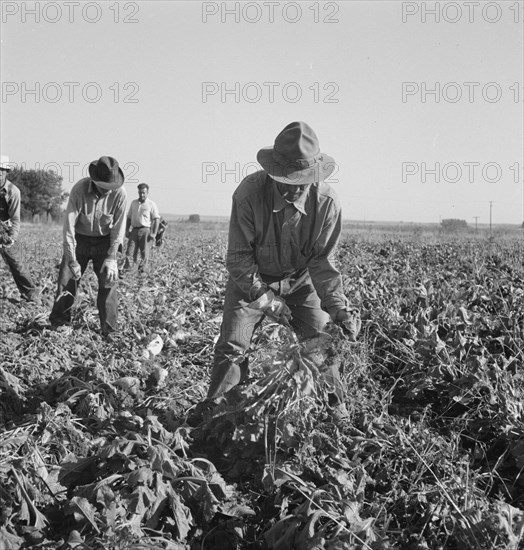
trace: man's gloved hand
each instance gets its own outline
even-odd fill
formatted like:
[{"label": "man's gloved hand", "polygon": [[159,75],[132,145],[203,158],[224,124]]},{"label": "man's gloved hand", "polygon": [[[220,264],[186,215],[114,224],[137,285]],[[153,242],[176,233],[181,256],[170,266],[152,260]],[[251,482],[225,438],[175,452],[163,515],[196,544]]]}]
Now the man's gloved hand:
[{"label": "man's gloved hand", "polygon": [[358,335],[361,329],[361,322],[360,313],[358,309],[354,307],[350,307],[338,311],[334,320],[336,324],[340,326],[347,337],[352,342],[356,341]]},{"label": "man's gloved hand", "polygon": [[73,276],[73,279],[78,281],[81,277],[81,268],[79,264],[76,260],[72,260],[69,264],[69,268]]},{"label": "man's gloved hand", "polygon": [[118,271],[117,260],[112,258],[106,258],[103,263],[101,271],[106,273],[106,277],[108,282],[115,282],[118,278]]},{"label": "man's gloved hand", "polygon": [[253,309],[258,309],[262,311],[271,319],[282,324],[289,324],[292,316],[289,308],[283,298],[274,294],[270,289],[257,299],[249,304],[249,307]]},{"label": "man's gloved hand", "polygon": [[292,316],[291,311],[282,297],[273,295],[273,298],[268,305],[263,311],[268,317],[277,322],[284,324],[289,324]]},{"label": "man's gloved hand", "polygon": [[149,234],[147,238],[148,242],[154,242],[156,238],[156,236],[155,235]]},{"label": "man's gloved hand", "polygon": [[11,237],[7,237],[6,239],[5,237],[5,241],[1,246],[1,248],[6,249],[7,249],[11,248],[14,244],[15,242],[13,238]]}]

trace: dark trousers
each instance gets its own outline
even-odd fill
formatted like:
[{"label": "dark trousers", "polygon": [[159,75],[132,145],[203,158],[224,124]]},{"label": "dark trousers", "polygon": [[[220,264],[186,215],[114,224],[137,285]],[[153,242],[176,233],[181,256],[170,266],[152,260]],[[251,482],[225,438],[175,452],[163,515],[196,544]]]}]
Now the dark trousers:
[{"label": "dark trousers", "polygon": [[137,263],[138,253],[139,251],[141,260],[139,266],[139,271],[147,271],[149,261],[151,244],[149,240],[150,228],[146,227],[139,228],[133,228],[130,233],[128,240],[126,252],[126,258],[124,268],[129,269],[131,265],[130,258],[132,255],[133,263]]},{"label": "dark trousers", "polygon": [[[118,309],[118,294],[117,289],[118,281],[108,282],[106,272],[101,271],[103,263],[107,256],[110,244],[110,237],[88,237],[76,234],[76,258],[83,274],[90,260],[92,261],[93,268],[98,280],[98,287],[97,304],[102,332],[107,333],[116,331],[118,327],[117,315]],[[50,322],[57,325],[69,323],[71,319],[71,310],[75,300],[79,281],[74,280],[69,265],[69,260],[63,256],[58,277],[58,286],[55,300],[50,317]]]},{"label": "dark trousers", "polygon": [[31,276],[26,268],[20,258],[20,245],[17,243],[8,248],[1,248],[0,252],[10,270],[16,285],[22,297],[30,300],[35,293],[36,289],[32,280]]},{"label": "dark trousers", "polygon": [[[227,283],[222,324],[219,338],[215,347],[214,362],[207,397],[212,398],[218,397],[246,379],[248,372],[248,363],[243,356],[250,344],[255,330],[263,320],[264,314],[257,310],[248,308],[245,299],[235,282],[230,279]],[[301,338],[306,339],[318,336],[330,319],[328,314],[321,309],[320,300],[313,286],[310,278],[307,276],[302,278],[295,284],[288,285],[286,281],[271,283],[270,288],[283,297],[292,313],[291,325]],[[329,372],[324,373],[325,378],[335,387],[334,395],[337,401],[341,401],[342,395],[338,366],[328,367]]]}]

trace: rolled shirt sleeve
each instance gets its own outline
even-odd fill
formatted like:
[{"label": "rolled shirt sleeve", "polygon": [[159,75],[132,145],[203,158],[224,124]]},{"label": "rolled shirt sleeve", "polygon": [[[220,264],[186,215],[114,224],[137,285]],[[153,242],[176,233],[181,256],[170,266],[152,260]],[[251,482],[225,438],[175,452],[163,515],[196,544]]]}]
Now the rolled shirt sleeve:
[{"label": "rolled shirt sleeve", "polygon": [[160,216],[158,208],[155,202],[151,201],[152,202],[151,209],[151,221],[153,221],[160,218]]}]

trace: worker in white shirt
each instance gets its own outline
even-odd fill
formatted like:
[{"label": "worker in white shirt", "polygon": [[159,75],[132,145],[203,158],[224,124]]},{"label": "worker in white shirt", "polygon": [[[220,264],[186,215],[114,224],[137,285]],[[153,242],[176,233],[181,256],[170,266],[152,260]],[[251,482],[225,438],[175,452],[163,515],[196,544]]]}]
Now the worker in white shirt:
[{"label": "worker in white shirt", "polygon": [[137,186],[138,190],[138,199],[133,200],[129,209],[126,222],[126,236],[128,240],[124,270],[129,270],[131,267],[131,255],[133,264],[137,264],[138,252],[140,252],[140,262],[138,268],[139,273],[147,273],[150,253],[151,244],[154,243],[160,218],[157,206],[153,201],[148,198],[149,190],[149,185],[145,183],[141,183]]}]

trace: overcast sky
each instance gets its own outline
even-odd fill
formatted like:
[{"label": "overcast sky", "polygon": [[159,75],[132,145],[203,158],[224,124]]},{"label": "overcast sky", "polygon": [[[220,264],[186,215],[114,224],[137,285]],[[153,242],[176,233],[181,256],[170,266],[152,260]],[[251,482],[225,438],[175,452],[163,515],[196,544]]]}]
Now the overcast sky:
[{"label": "overcast sky", "polygon": [[134,199],[138,182],[147,182],[162,213],[229,216],[232,192],[246,174],[255,171],[257,150],[272,143],[280,130],[292,120],[305,120],[316,130],[322,150],[336,159],[337,171],[329,180],[340,196],[345,219],[437,222],[442,218],[462,218],[471,223],[489,223],[489,202],[493,200],[493,222],[521,223],[524,218],[524,62],[523,57],[524,1],[460,2],[345,1],[341,2],[187,2],[177,1],[27,2],[2,1],[1,47],[1,150],[14,163],[30,168],[46,167],[61,172],[66,190],[85,174],[88,163],[104,154],[116,157],[126,172],[128,193]]}]

